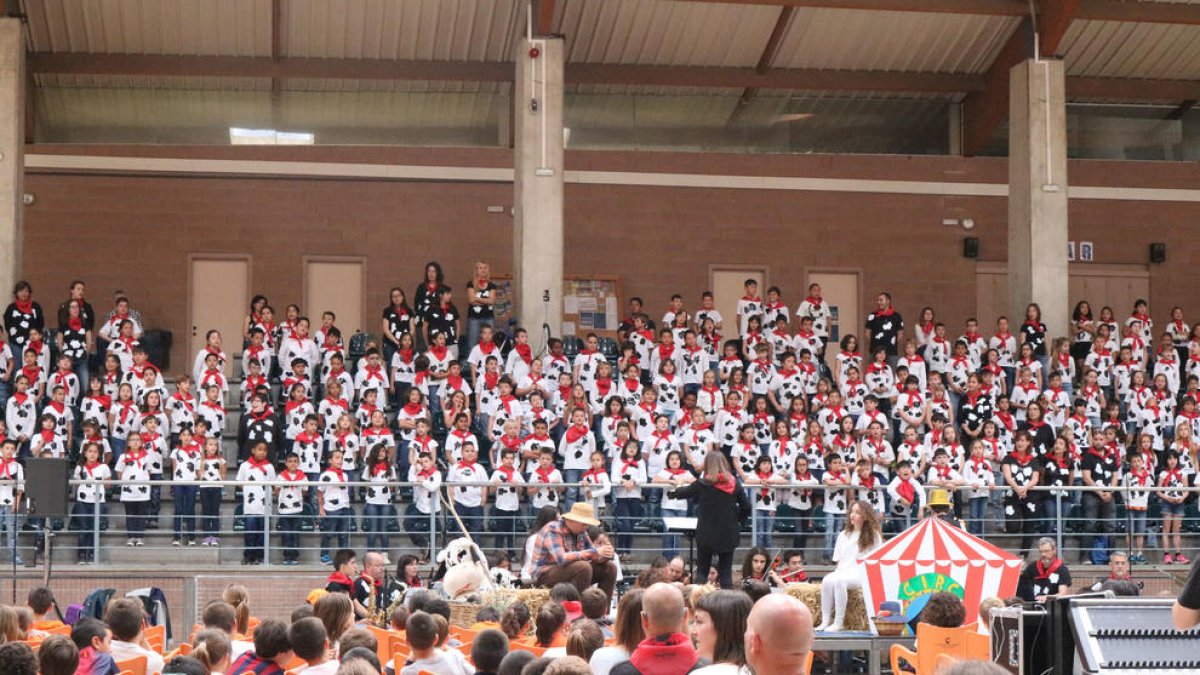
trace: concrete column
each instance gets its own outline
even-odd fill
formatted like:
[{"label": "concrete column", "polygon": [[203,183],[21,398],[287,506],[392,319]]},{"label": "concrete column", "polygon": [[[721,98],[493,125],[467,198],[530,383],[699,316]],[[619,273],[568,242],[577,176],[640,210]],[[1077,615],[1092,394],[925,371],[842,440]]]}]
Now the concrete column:
[{"label": "concrete column", "polygon": [[1008,286],[1010,319],[1016,327],[1023,321],[1027,305],[1033,301],[1040,305],[1049,338],[1068,335],[1069,314],[1067,245],[1068,239],[1068,190],[1066,152],[1067,142],[1063,63],[1057,60],[1043,61],[1028,60],[1012,68],[1010,83],[1009,196],[1008,207]]},{"label": "concrete column", "polygon": [[0,18],[0,289],[11,289],[19,270],[19,252],[24,190],[23,179],[24,170],[23,165],[25,98],[26,94],[25,52],[21,20],[14,18]]},{"label": "concrete column", "polygon": [[561,335],[564,258],[563,214],[564,166],[563,121],[563,44],[561,39],[521,40],[517,48],[515,85],[512,94],[513,106],[515,181],[514,216],[514,270],[516,294],[516,314],[521,325],[528,329],[535,354],[542,345],[542,325],[547,323],[553,336]]}]

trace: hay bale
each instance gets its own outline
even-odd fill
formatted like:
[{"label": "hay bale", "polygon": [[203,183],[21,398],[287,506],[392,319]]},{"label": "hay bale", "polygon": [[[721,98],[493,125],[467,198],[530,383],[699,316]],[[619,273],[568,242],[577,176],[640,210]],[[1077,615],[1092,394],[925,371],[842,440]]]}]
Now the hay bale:
[{"label": "hay bale", "polygon": [[514,602],[521,601],[528,607],[531,617],[536,617],[543,604],[549,600],[550,590],[541,588],[517,589],[498,588],[493,590],[485,597],[484,604],[490,606],[494,606],[501,610]]},{"label": "hay bale", "polygon": [[[849,590],[846,614],[844,618],[844,624],[847,630],[854,631],[869,631],[870,627],[867,617],[865,604],[861,589],[854,588]],[[795,583],[786,585],[786,592],[805,604],[813,615],[815,622],[819,623],[821,619],[821,584],[807,583]]]}]

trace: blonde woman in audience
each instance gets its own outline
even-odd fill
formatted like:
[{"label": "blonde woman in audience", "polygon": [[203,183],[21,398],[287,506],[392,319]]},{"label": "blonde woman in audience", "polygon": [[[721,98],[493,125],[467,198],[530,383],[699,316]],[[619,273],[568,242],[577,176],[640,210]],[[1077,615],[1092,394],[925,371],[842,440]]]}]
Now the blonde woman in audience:
[{"label": "blonde woman in audience", "polygon": [[6,605],[0,605],[0,643],[18,641],[24,640],[24,635],[20,629],[18,612],[13,607]]}]

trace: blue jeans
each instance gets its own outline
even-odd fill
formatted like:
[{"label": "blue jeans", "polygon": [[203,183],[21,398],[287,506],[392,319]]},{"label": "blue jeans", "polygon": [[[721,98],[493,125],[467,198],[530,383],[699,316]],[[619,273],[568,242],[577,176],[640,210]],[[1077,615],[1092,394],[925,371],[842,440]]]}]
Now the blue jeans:
[{"label": "blue jeans", "polygon": [[[664,555],[669,560],[675,557],[679,552],[681,538],[681,534],[669,533],[664,536]],[[664,518],[669,517],[687,517],[687,509],[674,509],[662,508],[661,513]]]},{"label": "blue jeans", "polygon": [[284,561],[299,560],[299,534],[301,515],[297,514],[284,515],[280,513],[276,520],[276,528],[281,534]]},{"label": "blue jeans", "polygon": [[86,394],[88,390],[89,378],[89,355],[83,356],[85,357],[73,359],[72,365],[72,369],[78,380],[80,389],[76,403],[78,404]]},{"label": "blue jeans", "polygon": [[431,537],[440,514],[431,516],[430,514],[423,513],[417,508],[415,503],[411,503],[407,506],[405,514],[404,527],[414,545],[419,549],[425,549],[429,546]]},{"label": "blue jeans", "polygon": [[144,535],[146,522],[146,516],[150,507],[150,501],[131,501],[129,502],[124,502],[126,518],[126,527],[129,538],[138,539]]},{"label": "blue jeans", "polygon": [[[77,543],[77,557],[81,560],[93,560],[96,526],[95,520],[97,509],[95,504],[76,501],[72,508],[73,521],[71,526],[79,532]],[[105,518],[108,512],[107,505],[102,503],[98,511],[101,519]]]},{"label": "blue jeans", "polygon": [[264,558],[265,539],[264,535],[265,515],[247,515],[243,517],[244,527],[244,545],[243,560],[253,562],[262,562]]},{"label": "blue jeans", "polygon": [[498,550],[511,552],[518,531],[520,527],[521,510],[508,511],[493,507],[491,513],[492,531],[494,535],[493,547]]},{"label": "blue jeans", "polygon": [[[563,502],[563,509],[569,510],[574,503],[579,500],[579,487],[566,487]],[[584,471],[580,469],[563,469],[563,483],[578,483],[583,475]]]},{"label": "blue jeans", "polygon": [[219,488],[206,488],[199,489],[201,508],[203,534],[207,537],[217,537],[219,533],[219,522],[220,506],[223,490]]},{"label": "blue jeans", "polygon": [[112,465],[116,463],[124,452],[125,450],[127,441],[124,439],[120,439],[114,436],[108,438],[112,456]]},{"label": "blue jeans", "polygon": [[173,523],[174,539],[179,540],[184,529],[186,529],[190,540],[195,540],[196,525],[195,510],[198,486],[192,485],[188,486],[173,486],[173,493],[175,502]]},{"label": "blue jeans", "polygon": [[329,555],[331,543],[336,539],[337,548],[347,548],[349,544],[349,536],[350,522],[354,515],[353,508],[336,510],[326,510],[326,516],[321,521],[321,528],[320,547],[322,556]]},{"label": "blue jeans", "polygon": [[395,521],[396,515],[394,507],[390,504],[376,504],[366,503],[363,510],[363,522],[366,533],[367,549],[373,551],[385,551],[389,549],[389,528],[391,523]]},{"label": "blue jeans", "polygon": [[17,515],[11,506],[0,506],[0,534],[6,533],[8,538],[6,548],[9,552],[11,558],[15,560],[18,556],[17,547]]},{"label": "blue jeans", "polygon": [[827,558],[832,559],[836,538],[844,526],[845,518],[845,513],[826,513],[825,552]]},{"label": "blue jeans", "polygon": [[482,506],[465,506],[461,504],[455,503],[455,508],[467,531],[473,539],[478,540],[479,536],[485,531],[484,510]]},{"label": "blue jeans", "polygon": [[968,502],[969,509],[968,532],[979,537],[984,534],[984,523],[988,502],[988,496],[970,498]]},{"label": "blue jeans", "polygon": [[614,506],[614,514],[618,522],[617,547],[621,553],[627,554],[632,551],[633,539],[633,530],[641,514],[641,500],[634,498],[616,498]]},{"label": "blue jeans", "polygon": [[775,512],[762,509],[756,509],[754,515],[756,529],[755,546],[761,546],[768,549],[772,547],[772,534],[775,518]]}]

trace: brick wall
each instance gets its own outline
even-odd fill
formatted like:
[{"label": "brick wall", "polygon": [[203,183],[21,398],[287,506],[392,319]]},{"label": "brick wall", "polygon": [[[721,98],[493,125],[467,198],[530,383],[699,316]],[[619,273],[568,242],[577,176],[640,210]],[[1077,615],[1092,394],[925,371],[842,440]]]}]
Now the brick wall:
[{"label": "brick wall", "polygon": [[[175,364],[187,349],[187,257],[191,252],[247,253],[252,256],[252,288],[269,296],[277,308],[301,300],[303,255],[350,255],[367,257],[368,312],[374,313],[391,285],[414,288],[426,260],[441,260],[451,283],[461,290],[477,258],[489,259],[496,274],[511,273],[511,219],[485,207],[512,204],[512,187],[508,184],[368,181],[364,180],[53,174],[28,175],[27,188],[37,199],[26,213],[22,270],[47,308],[56,305],[71,278],[84,278],[97,308],[106,307],[112,289],[128,289],[151,325],[175,332]],[[642,295],[656,312],[675,291],[693,302],[708,285],[708,264],[764,264],[793,305],[802,295],[806,269],[815,267],[863,269],[864,296],[890,289],[901,312],[912,318],[927,303],[952,327],[975,312],[974,262],[962,257],[963,229],[940,225],[941,217],[974,217],[984,260],[1003,260],[1006,255],[1006,200],[1002,198],[568,184],[566,191],[566,272],[622,275],[626,295]],[[1194,319],[1200,280],[1192,271],[1200,256],[1193,228],[1200,217],[1200,203],[1072,200],[1070,238],[1096,242],[1097,262],[1146,264],[1149,241],[1168,244],[1168,263],[1151,267],[1152,309],[1160,322],[1173,304],[1182,304]],[[780,156],[570,152],[567,169],[985,182],[1004,182],[1006,171],[1003,160],[944,157]],[[510,156],[503,150],[383,148],[125,148],[31,147],[28,152],[271,159],[464,166],[505,166]],[[1194,187],[1200,174],[1197,166],[1157,163],[1072,162],[1072,184],[1103,186]]]}]

